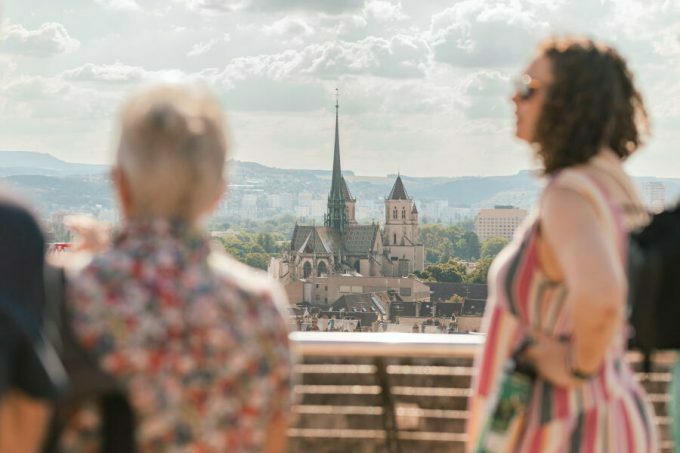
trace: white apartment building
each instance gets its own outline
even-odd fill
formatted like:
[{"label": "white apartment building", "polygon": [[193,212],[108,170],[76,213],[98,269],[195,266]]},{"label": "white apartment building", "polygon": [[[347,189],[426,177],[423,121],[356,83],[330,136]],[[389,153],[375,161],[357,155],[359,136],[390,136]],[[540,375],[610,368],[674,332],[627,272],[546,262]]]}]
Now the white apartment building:
[{"label": "white apartment building", "polygon": [[516,229],[521,224],[528,214],[527,210],[521,209],[511,206],[504,206],[498,205],[491,209],[481,209],[475,218],[475,231],[481,242],[493,237],[499,237],[511,240]]}]

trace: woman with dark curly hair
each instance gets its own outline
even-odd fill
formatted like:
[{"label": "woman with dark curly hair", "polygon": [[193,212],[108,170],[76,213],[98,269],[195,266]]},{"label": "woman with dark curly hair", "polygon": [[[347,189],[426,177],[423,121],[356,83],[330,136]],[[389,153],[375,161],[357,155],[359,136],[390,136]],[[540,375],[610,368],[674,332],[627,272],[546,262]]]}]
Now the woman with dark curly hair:
[{"label": "woman with dark curly hair", "polygon": [[[514,96],[517,137],[532,145],[549,181],[534,213],[494,262],[489,273],[490,293],[484,320],[486,343],[477,360],[468,428],[469,448],[476,451],[581,452],[649,452],[658,449],[652,409],[624,358],[627,343],[625,249],[627,231],[648,221],[634,185],[623,169],[622,162],[640,146],[647,131],[647,117],[641,96],[623,58],[612,48],[588,39],[549,39],[540,45],[538,54],[518,80]],[[510,424],[512,434],[497,434]]]}]

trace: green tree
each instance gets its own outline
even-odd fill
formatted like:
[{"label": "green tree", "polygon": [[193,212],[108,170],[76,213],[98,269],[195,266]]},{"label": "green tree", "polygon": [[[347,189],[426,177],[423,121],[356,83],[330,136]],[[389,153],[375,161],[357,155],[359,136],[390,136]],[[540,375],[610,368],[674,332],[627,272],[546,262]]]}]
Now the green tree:
[{"label": "green tree", "polygon": [[466,276],[466,267],[464,263],[456,259],[450,259],[448,262],[435,264],[427,266],[422,272],[415,272],[414,275],[423,280],[441,282],[463,282]]},{"label": "green tree", "polygon": [[463,231],[463,233],[456,243],[456,249],[455,256],[468,261],[477,260],[480,256],[480,245],[478,237],[474,232],[468,231]]},{"label": "green tree", "polygon": [[244,256],[242,261],[246,264],[260,269],[266,270],[268,266],[270,258],[269,254],[263,253],[248,253],[244,255]]},{"label": "green tree", "polygon": [[276,253],[276,245],[273,238],[272,234],[268,233],[259,233],[257,236],[256,242],[264,249],[266,253]]},{"label": "green tree", "polygon": [[468,283],[487,283],[487,278],[489,269],[493,259],[492,257],[486,257],[481,259],[477,262],[473,271],[468,275],[466,279]]},{"label": "green tree", "polygon": [[464,220],[460,222],[456,225],[466,231],[473,232],[474,232],[475,228],[475,225],[473,220],[467,219],[469,220]]},{"label": "green tree", "polygon": [[424,225],[421,229],[421,240],[425,246],[426,254],[426,261],[430,264],[446,263],[452,258],[464,259],[468,261],[478,259],[480,255],[480,246],[478,238],[474,232],[468,231],[458,225],[451,226],[433,225]]},{"label": "green tree", "polygon": [[461,296],[457,294],[453,294],[448,300],[449,302],[458,303],[464,303],[465,299]]},{"label": "green tree", "polygon": [[481,258],[493,258],[506,246],[509,241],[507,239],[499,237],[492,237],[483,242],[481,249]]}]

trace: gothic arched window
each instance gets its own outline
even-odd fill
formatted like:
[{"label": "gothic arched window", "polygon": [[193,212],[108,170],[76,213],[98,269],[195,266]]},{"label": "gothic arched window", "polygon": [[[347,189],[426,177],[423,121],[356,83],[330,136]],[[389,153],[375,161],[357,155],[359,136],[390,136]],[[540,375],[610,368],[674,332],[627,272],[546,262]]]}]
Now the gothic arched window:
[{"label": "gothic arched window", "polygon": [[393,210],[393,219],[397,219],[398,217],[397,210],[396,206]]},{"label": "gothic arched window", "polygon": [[396,245],[397,243],[397,236],[395,232],[393,235],[393,244]]},{"label": "gothic arched window", "polygon": [[401,218],[404,219],[406,219],[406,212],[405,208],[402,208]]},{"label": "gothic arched window", "polygon": [[311,275],[312,271],[312,267],[311,263],[307,261],[307,262],[304,263],[303,268],[303,278],[307,278]]},{"label": "gothic arched window", "polygon": [[319,277],[323,275],[321,274],[326,274],[328,273],[326,264],[324,261],[320,261],[317,268],[317,274]]}]

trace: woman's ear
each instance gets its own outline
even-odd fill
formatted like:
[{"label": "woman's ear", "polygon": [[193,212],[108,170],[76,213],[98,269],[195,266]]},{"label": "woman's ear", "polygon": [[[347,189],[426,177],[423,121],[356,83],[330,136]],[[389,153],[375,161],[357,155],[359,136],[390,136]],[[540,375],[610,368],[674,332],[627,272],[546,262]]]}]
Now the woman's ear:
[{"label": "woman's ear", "polygon": [[133,206],[132,192],[131,191],[129,181],[120,167],[114,166],[112,169],[111,174],[119,204],[124,218],[129,218],[132,216]]}]

